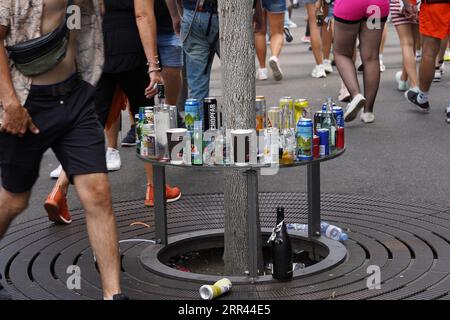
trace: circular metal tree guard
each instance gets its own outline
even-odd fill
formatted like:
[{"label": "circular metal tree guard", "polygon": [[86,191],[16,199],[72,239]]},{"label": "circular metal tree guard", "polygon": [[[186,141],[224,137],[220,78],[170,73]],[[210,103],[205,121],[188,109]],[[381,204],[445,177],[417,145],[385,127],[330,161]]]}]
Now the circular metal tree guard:
[{"label": "circular metal tree guard", "polygon": [[[383,198],[343,195],[323,194],[322,215],[323,220],[347,229],[350,239],[345,243],[348,253],[344,262],[325,272],[298,279],[288,283],[236,284],[231,292],[221,299],[429,299],[450,299],[450,209],[423,203],[413,203]],[[74,210],[74,222],[68,226],[53,225],[44,217],[14,226],[0,243],[0,272],[4,277],[2,283],[15,299],[101,299],[102,295],[100,283],[87,236],[83,210]],[[200,299],[198,292],[200,282],[186,280],[182,281],[150,272],[143,267],[139,258],[148,243],[121,243],[123,290],[134,299]],[[223,228],[223,194],[208,194],[206,195],[186,196],[178,202],[168,205],[168,229],[169,237],[197,231]],[[154,213],[143,205],[143,200],[139,200],[114,204],[121,239],[139,238],[154,239]],[[307,196],[300,193],[264,193],[259,195],[262,228],[270,228],[275,223],[273,213],[276,207],[282,204],[286,209],[287,222],[305,223],[307,218]],[[69,290],[65,284],[69,276],[66,269],[72,264],[81,267],[81,290]],[[381,290],[367,289],[368,268],[374,265],[381,267]],[[129,225],[138,220],[150,224],[150,228]]]}]

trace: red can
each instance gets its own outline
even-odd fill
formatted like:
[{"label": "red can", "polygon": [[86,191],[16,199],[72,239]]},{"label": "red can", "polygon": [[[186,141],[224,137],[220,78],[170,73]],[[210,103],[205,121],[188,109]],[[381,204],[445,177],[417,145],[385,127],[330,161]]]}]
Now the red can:
[{"label": "red can", "polygon": [[320,137],[316,135],[314,135],[313,138],[313,158],[315,159],[320,158]]},{"label": "red can", "polygon": [[344,129],[343,127],[339,127],[337,130],[336,144],[336,148],[339,149],[343,149],[345,146],[345,140]]}]

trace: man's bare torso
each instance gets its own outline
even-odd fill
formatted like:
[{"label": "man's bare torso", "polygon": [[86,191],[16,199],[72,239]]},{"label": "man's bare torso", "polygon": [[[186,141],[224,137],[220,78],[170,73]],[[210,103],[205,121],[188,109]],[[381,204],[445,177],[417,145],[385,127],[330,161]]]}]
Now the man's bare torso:
[{"label": "man's bare torso", "polygon": [[[45,85],[52,84],[64,81],[76,71],[76,31],[71,31],[70,39],[65,58],[56,66],[51,70],[44,74],[33,77],[33,84],[40,85]],[[43,15],[41,25],[41,31],[42,35],[48,34],[56,29],[63,21],[66,13],[67,0],[44,0]],[[78,3],[78,1],[74,1],[74,5]]]}]

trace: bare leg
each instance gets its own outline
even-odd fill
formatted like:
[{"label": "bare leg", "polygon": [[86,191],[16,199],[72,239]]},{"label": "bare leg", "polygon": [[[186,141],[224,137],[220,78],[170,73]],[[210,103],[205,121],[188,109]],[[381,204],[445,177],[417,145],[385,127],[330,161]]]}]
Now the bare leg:
[{"label": "bare leg", "polygon": [[311,44],[312,49],[315,60],[317,65],[323,64],[322,46],[322,42],[320,33],[320,29],[316,23],[316,8],[315,4],[307,3],[305,5],[307,10],[308,18],[308,22],[310,30]]},{"label": "bare leg", "polygon": [[164,81],[165,85],[166,92],[166,103],[170,105],[176,105],[181,88],[182,84],[182,69],[180,68],[164,67],[162,73],[162,77]]},{"label": "bare leg", "polygon": [[328,22],[330,23],[325,23],[322,28],[322,33],[323,51],[323,55],[324,59],[329,60],[330,60],[330,56],[333,38],[333,21]]},{"label": "bare leg", "polygon": [[12,221],[27,208],[28,204],[31,194],[31,192],[16,194],[11,193],[2,188],[0,190],[0,239],[2,239],[5,234]]},{"label": "bare leg", "polygon": [[270,29],[270,36],[271,40],[270,44],[272,56],[279,58],[284,44],[284,14],[285,13],[281,14],[267,13]]},{"label": "bare leg", "polygon": [[444,59],[445,52],[447,49],[448,38],[446,38],[441,41],[441,45],[439,53],[436,60],[436,67],[441,67],[439,66],[443,63]]},{"label": "bare leg", "polygon": [[337,21],[335,22],[334,49],[334,53],[336,65],[342,79],[345,85],[353,98],[354,97],[361,92],[353,59],[355,43],[360,28],[360,24],[347,24]]},{"label": "bare leg", "polygon": [[383,54],[384,52],[385,46],[388,36],[388,27],[386,23],[383,29],[382,37],[379,50],[380,54]]},{"label": "bare leg", "polygon": [[106,174],[91,174],[85,175],[75,176],[74,181],[77,192],[86,212],[87,229],[93,251],[99,267],[105,299],[111,299],[114,294],[121,293],[120,282],[120,264],[117,229],[115,217],[112,207],[112,202],[109,182]]},{"label": "bare leg", "polygon": [[402,48],[403,62],[404,71],[403,73],[402,80],[405,81],[409,79],[411,89],[418,85],[417,72],[417,68],[415,58],[414,28],[414,25],[410,24],[405,24],[396,26],[398,36],[399,36],[401,48]]},{"label": "bare leg", "polygon": [[262,22],[262,27],[260,31],[261,32],[255,33],[255,44],[256,52],[260,68],[264,69],[265,67],[266,69],[266,58],[267,52],[266,35],[267,31],[266,24],[267,14],[264,10]]},{"label": "bare leg", "polygon": [[421,92],[428,92],[430,89],[432,81],[434,77],[435,71],[435,61],[440,49],[441,43],[440,39],[435,38],[427,36],[422,36],[422,59],[419,70],[419,78],[420,82],[419,87]]},{"label": "bare leg", "polygon": [[69,185],[70,183],[66,174],[64,170],[62,170],[60,175],[55,185],[55,187],[58,186],[62,192],[66,195],[68,192]]},{"label": "bare leg", "polygon": [[382,23],[382,30],[376,30],[378,29],[370,30],[364,21],[361,25],[360,34],[360,46],[361,58],[364,65],[364,72],[363,76],[364,80],[364,95],[367,101],[365,107],[364,112],[373,112],[375,100],[377,95],[380,81],[380,67],[379,50],[384,30],[385,22]]}]

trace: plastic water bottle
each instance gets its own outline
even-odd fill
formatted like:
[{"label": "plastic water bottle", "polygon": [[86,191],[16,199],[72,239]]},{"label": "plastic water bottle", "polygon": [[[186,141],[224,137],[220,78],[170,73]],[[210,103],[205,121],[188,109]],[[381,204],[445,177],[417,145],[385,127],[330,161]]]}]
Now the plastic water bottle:
[{"label": "plastic water bottle", "polygon": [[[336,226],[332,225],[329,224],[325,222],[321,222],[321,235],[322,235],[333,240],[340,241],[344,241],[348,240],[348,234],[344,233],[342,229]],[[288,230],[303,231],[307,232],[308,230],[308,224],[291,223],[286,225]]]},{"label": "plastic water bottle", "polygon": [[325,222],[321,222],[321,234],[333,240],[340,241],[344,241],[348,240],[348,234],[344,233],[342,229],[336,226],[332,225],[329,224]]}]

